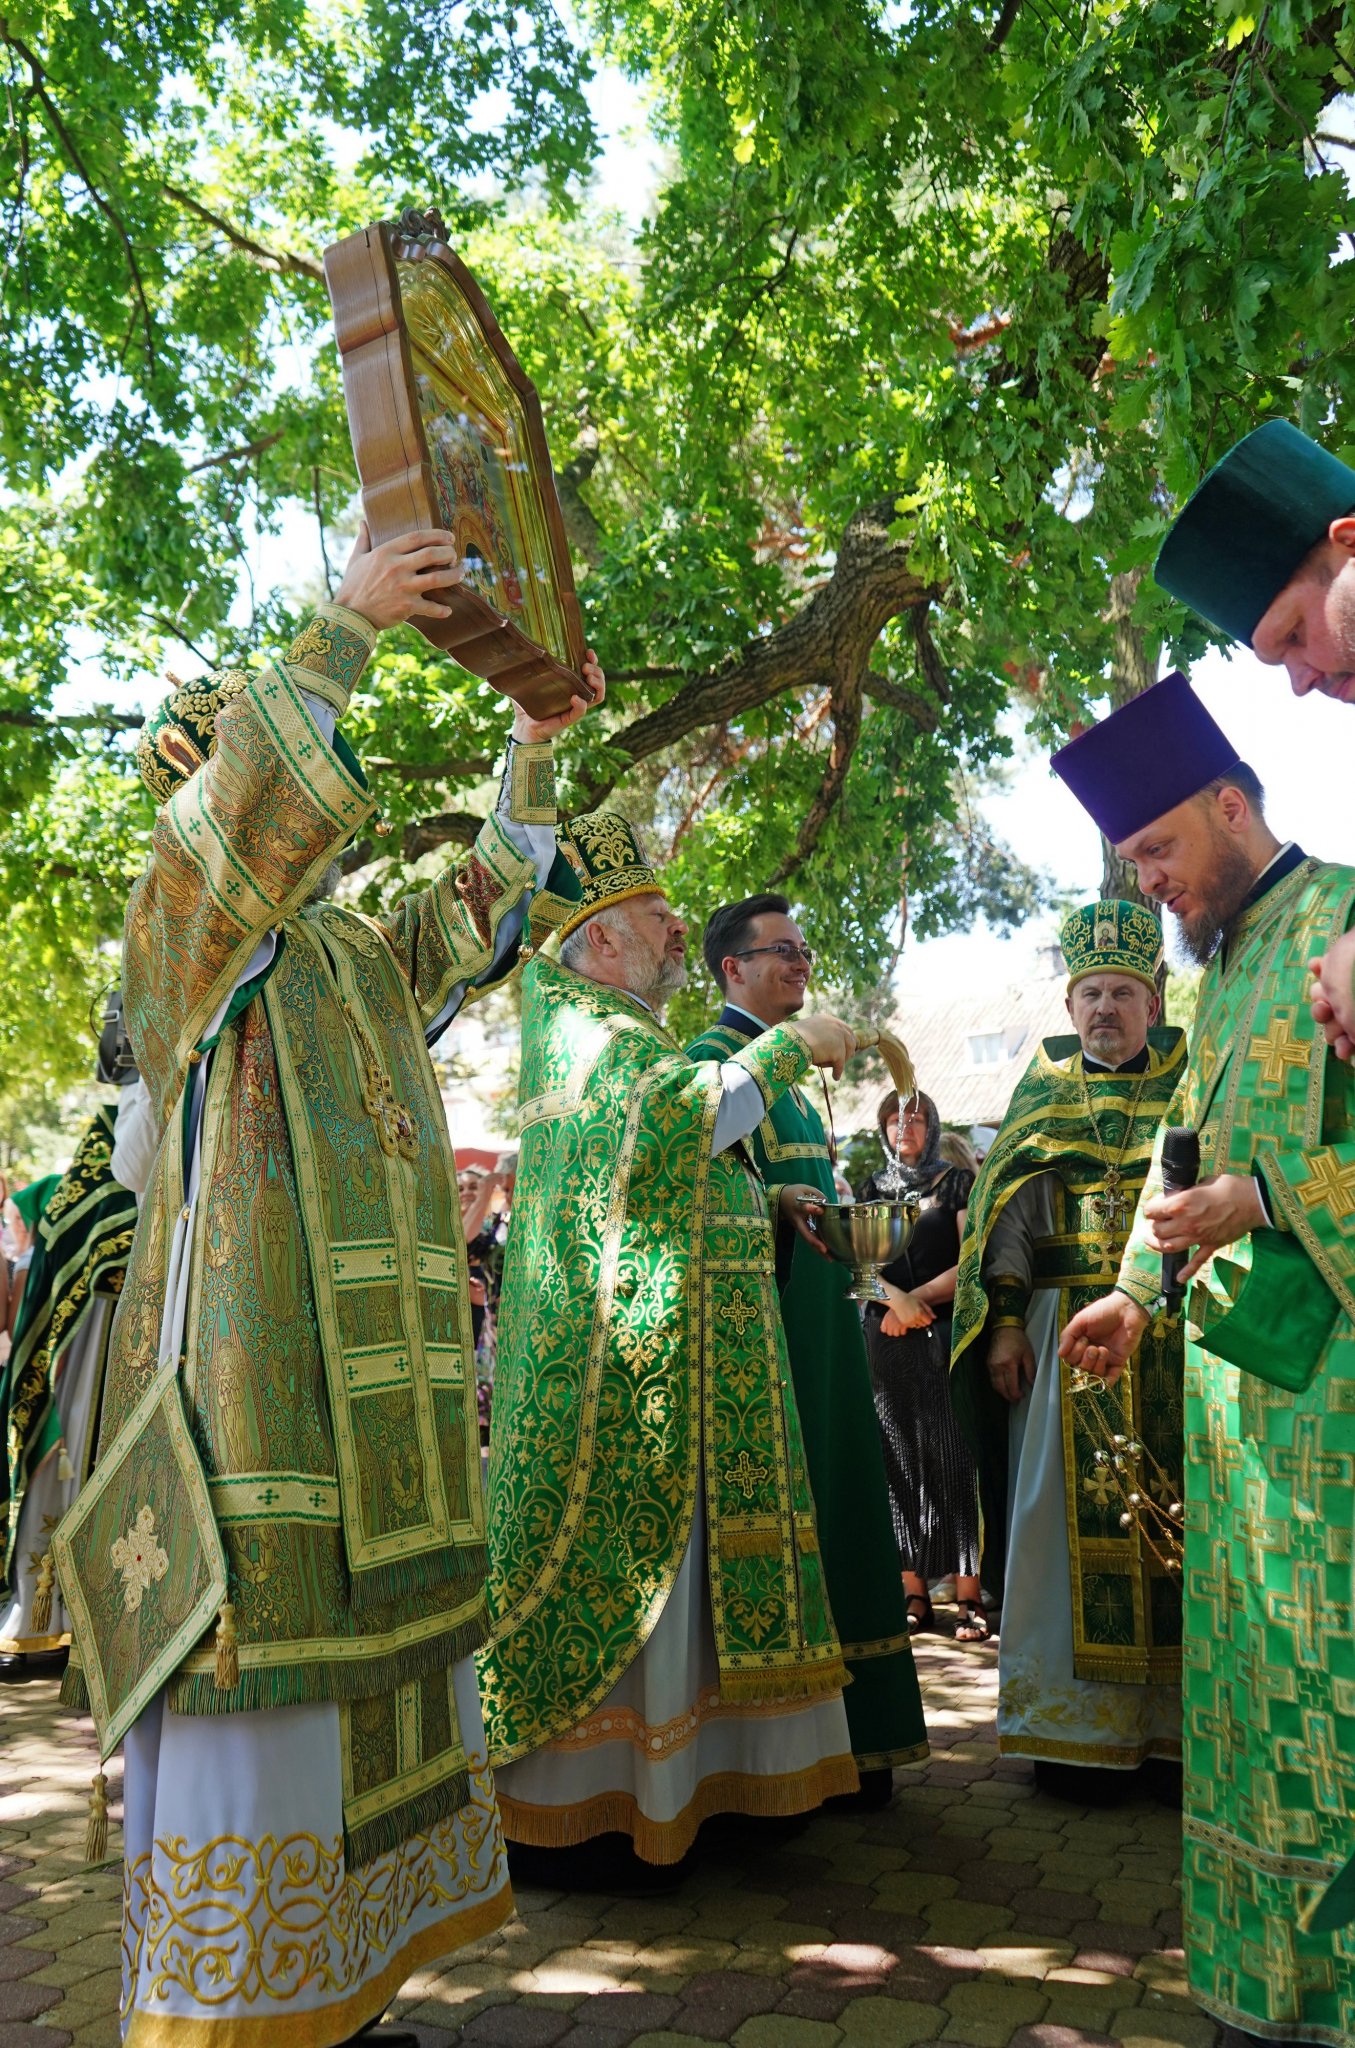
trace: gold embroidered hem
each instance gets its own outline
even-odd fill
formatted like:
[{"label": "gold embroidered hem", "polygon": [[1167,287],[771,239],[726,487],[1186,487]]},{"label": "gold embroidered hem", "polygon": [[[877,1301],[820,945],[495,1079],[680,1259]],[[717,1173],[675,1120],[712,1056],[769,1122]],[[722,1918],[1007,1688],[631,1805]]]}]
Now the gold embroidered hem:
[{"label": "gold embroidered hem", "polygon": [[929,1745],[926,1741],[912,1747],[886,1751],[854,1753],[854,1759],[859,1773],[863,1775],[867,1772],[905,1767],[917,1762],[926,1762],[930,1753]]},{"label": "gold embroidered hem", "polygon": [[36,1655],[49,1653],[70,1648],[71,1636],[69,1630],[58,1634],[35,1636],[0,1638],[0,1654]]},{"label": "gold embroidered hem", "polygon": [[[470,1659],[451,1674],[456,1694],[440,1710],[444,1745],[464,1726],[470,1750],[460,1805],[358,1867],[344,1844],[354,1794],[360,1814],[364,1784],[390,1771],[383,1728],[344,1730],[335,1706],[311,1706],[209,1720],[173,1715],[159,1696],[127,1735],[122,2014],[133,2039],[257,2044],[257,2048],[290,2048],[297,2040],[328,2048],[374,2019],[413,1969],[491,1931],[513,1910],[504,1848]],[[416,1745],[423,1718],[422,1748],[437,1750],[438,1702],[425,1697],[397,1701],[396,1747]]]},{"label": "gold embroidered hem", "polygon": [[[551,1741],[550,1751],[566,1757],[613,1742],[626,1742],[643,1754],[648,1763],[659,1763],[683,1749],[700,1736],[703,1726],[719,1718],[731,1701],[727,1688],[720,1686],[703,1687],[693,1707],[658,1723],[648,1721],[637,1707],[621,1704],[606,1706]],[[804,1710],[803,1696],[788,1693],[778,1698],[739,1702],[739,1718],[742,1723],[757,1719],[769,1720]],[[915,1754],[926,1755],[925,1742]]]},{"label": "gold embroidered hem", "polygon": [[633,1794],[620,1791],[602,1793],[572,1806],[554,1807],[531,1805],[499,1793],[506,1837],[525,1846],[556,1848],[576,1846],[603,1834],[617,1832],[630,1836],[636,1855],[646,1862],[665,1865],[679,1861],[692,1844],[703,1822],[718,1815],[734,1814],[746,1817],[786,1817],[813,1810],[830,1798],[858,1791],[859,1769],[851,1754],[822,1760],[801,1771],[779,1777],[730,1772],[703,1780],[689,1804],[671,1821],[655,1821],[642,1813]]},{"label": "gold embroidered hem", "polygon": [[497,1931],[515,1912],[511,1887],[507,1887],[473,1907],[450,1913],[445,1919],[410,1938],[375,1978],[337,2005],[306,2013],[185,2019],[133,2011],[122,2048],[334,2048],[380,2016],[413,1972]]},{"label": "gold embroidered hem", "polygon": [[70,1647],[70,1628],[66,1628],[57,1636],[0,1636],[0,1657],[47,1657],[51,1651],[68,1651]]},{"label": "gold embroidered hem", "polygon": [[1182,1759],[1182,1742],[1178,1737],[1150,1737],[1138,1744],[1123,1746],[1100,1743],[1064,1742],[1049,1738],[998,1733],[999,1754],[1038,1760],[1062,1761],[1114,1769],[1133,1769],[1153,1757],[1178,1762]]}]

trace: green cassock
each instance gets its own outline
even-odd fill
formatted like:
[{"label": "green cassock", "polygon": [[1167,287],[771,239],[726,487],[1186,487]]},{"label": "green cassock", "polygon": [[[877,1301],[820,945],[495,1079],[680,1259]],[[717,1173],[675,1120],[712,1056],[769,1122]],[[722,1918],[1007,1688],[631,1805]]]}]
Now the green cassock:
[{"label": "green cassock", "polygon": [[[1305,1932],[1305,1920],[1355,1845],[1355,1630],[1352,1626],[1352,1530],[1355,1513],[1355,1074],[1329,1053],[1308,1009],[1306,963],[1347,927],[1355,900],[1355,871],[1288,854],[1269,873],[1270,886],[1236,921],[1225,955],[1210,963],[1200,988],[1187,1076],[1165,1122],[1199,1129],[1202,1179],[1219,1173],[1260,1176],[1275,1224],[1219,1252],[1188,1294],[1185,1384],[1186,1512],[1184,1591],[1184,1891],[1186,1948],[1192,1993],[1217,2018],[1264,2038],[1341,2044],[1355,2038],[1355,1931]],[[1140,1210],[1118,1281],[1145,1308],[1160,1292],[1160,1266]],[[1162,1188],[1155,1158],[1143,1199]]]},{"label": "green cassock", "polygon": [[[787,1345],[802,1426],[828,1592],[852,1683],[844,1695],[852,1744],[859,1770],[886,1768],[926,1757],[927,1743],[918,1683],[907,1628],[904,1596],[859,1312],[848,1298],[849,1272],[782,1231],[778,1235],[776,1275]],[[824,1125],[798,1085],[779,1097],[747,1144],[768,1189],[769,1210],[776,1214],[776,1189],[790,1182],[811,1183],[830,1201],[837,1201]],[[732,1006],[687,1049],[689,1058],[727,1060],[760,1035],[755,1021]]]}]

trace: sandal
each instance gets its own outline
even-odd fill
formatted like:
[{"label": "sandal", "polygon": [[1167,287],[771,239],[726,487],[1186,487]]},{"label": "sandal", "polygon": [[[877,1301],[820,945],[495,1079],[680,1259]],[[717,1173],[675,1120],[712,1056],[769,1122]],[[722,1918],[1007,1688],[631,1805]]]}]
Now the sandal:
[{"label": "sandal", "polygon": [[933,1606],[930,1594],[916,1595],[908,1594],[906,1598],[907,1626],[910,1635],[933,1631],[935,1626]]},{"label": "sandal", "polygon": [[955,1640],[963,1642],[985,1642],[989,1640],[992,1632],[982,1602],[962,1599],[958,1604],[961,1619],[957,1622],[954,1632]]}]

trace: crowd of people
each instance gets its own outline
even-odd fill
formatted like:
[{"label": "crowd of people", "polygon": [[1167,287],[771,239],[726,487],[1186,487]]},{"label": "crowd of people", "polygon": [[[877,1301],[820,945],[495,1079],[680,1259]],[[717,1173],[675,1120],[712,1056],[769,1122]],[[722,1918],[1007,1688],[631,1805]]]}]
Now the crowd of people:
[{"label": "crowd of people", "polygon": [[[1355,1484],[1355,870],[1315,860],[1271,830],[1259,781],[1178,674],[1079,734],[1052,763],[1205,969],[1191,1037],[1161,1024],[1162,925],[1140,901],[1092,900],[1063,923],[1069,1032],[1037,1050],[981,1163],[921,1091],[879,1105],[880,1171],[847,1190],[808,1077],[842,1073],[858,1046],[848,1023],[808,1006],[815,952],[787,897],[766,893],[720,907],[701,933],[713,1021],[685,1047],[664,1026],[666,999],[687,980],[688,929],[626,818],[556,816],[551,743],[605,695],[594,655],[568,711],[513,721],[500,797],[467,856],[377,920],[333,900],[335,860],[375,810],[341,720],[382,629],[439,614],[459,567],[445,534],[356,547],[339,590],[277,661],[177,688],[143,728],[137,761],[159,808],[99,1059],[112,1090],[65,1171],[7,1197],[0,1316],[8,1514],[6,1647],[22,1655],[70,1643],[62,1695],[125,1760],[124,2031],[130,2043],[244,2025],[260,2043],[359,2039],[413,1969],[493,1930],[512,1910],[510,1874],[617,1888],[679,1882],[706,1823],[889,1804],[897,1767],[928,1755],[913,1648],[952,1579],[959,1640],[999,1639],[999,1742],[1050,1794],[1096,1805],[1137,1786],[1182,1803],[1188,1970],[1202,2008],[1249,2038],[1346,2041],[1355,2004],[1355,1672],[1350,1531]],[[1355,472],[1276,423],[1234,449],[1177,521],[1157,567],[1165,587],[1308,689],[1355,698]],[[429,1053],[469,995],[518,973],[523,991],[518,1149],[489,1168],[457,1165]],[[861,1314],[820,1227],[843,1197],[907,1208],[912,1233]],[[98,1775],[90,1851],[105,1846],[108,1786]]]}]

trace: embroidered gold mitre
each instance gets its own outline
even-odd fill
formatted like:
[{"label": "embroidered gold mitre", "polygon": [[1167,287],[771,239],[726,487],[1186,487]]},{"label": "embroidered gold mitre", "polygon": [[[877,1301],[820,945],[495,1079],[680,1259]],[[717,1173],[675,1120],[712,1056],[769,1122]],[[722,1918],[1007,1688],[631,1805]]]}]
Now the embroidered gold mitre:
[{"label": "embroidered gold mitre", "polygon": [[1070,985],[1091,973],[1130,975],[1154,990],[1163,955],[1162,929],[1158,917],[1142,906],[1123,900],[1101,900],[1078,908],[1065,919],[1060,932],[1060,943],[1067,966]]},{"label": "embroidered gold mitre", "polygon": [[663,887],[656,871],[646,859],[633,826],[617,814],[597,811],[557,827],[557,855],[544,890],[537,893],[531,912],[534,937],[552,929],[563,937],[599,910],[631,897],[657,892]]}]

